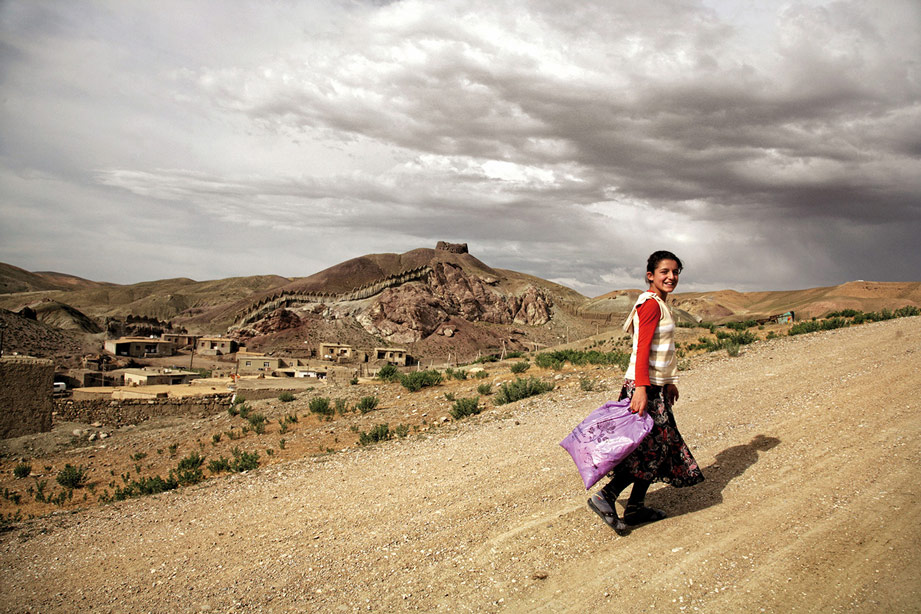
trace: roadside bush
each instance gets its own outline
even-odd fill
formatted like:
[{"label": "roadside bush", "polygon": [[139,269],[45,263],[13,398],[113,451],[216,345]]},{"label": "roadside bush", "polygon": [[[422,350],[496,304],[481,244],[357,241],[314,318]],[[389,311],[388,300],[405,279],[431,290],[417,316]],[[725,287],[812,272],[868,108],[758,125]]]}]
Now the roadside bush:
[{"label": "roadside bush", "polygon": [[115,487],[114,500],[123,500],[143,496],[157,494],[178,488],[179,483],[172,475],[165,479],[158,475],[149,477],[142,477],[137,480],[126,481],[125,487]]},{"label": "roadside bush", "polygon": [[399,380],[400,376],[400,373],[396,366],[389,364],[382,366],[378,372],[376,377],[381,380],[392,382]]},{"label": "roadside bush", "polygon": [[393,435],[390,431],[388,423],[382,423],[374,426],[370,431],[366,432],[363,431],[359,433],[359,445],[363,446],[391,439]]},{"label": "roadside bush", "polygon": [[266,418],[263,414],[259,413],[255,413],[249,415],[247,419],[251,426],[254,431],[258,434],[262,434],[265,432]]},{"label": "roadside bush", "polygon": [[499,405],[510,403],[525,398],[553,390],[554,386],[552,383],[542,381],[534,376],[526,379],[518,378],[512,382],[502,384],[499,389],[494,399],[494,404]]},{"label": "roadside bush", "polygon": [[56,481],[63,487],[69,489],[75,489],[84,487],[88,480],[88,470],[82,466],[73,466],[67,463],[64,469],[59,472],[56,477]]},{"label": "roadside bush", "polygon": [[221,456],[217,459],[211,460],[208,464],[208,470],[213,474],[217,474],[223,472],[227,472],[231,470],[231,463],[225,456]]},{"label": "roadside bush", "polygon": [[171,478],[175,478],[179,485],[188,485],[198,483],[205,479],[201,468],[204,462],[204,458],[194,451],[180,460],[175,471],[175,476],[171,473]]},{"label": "roadside bush", "polygon": [[445,375],[456,380],[466,380],[468,376],[467,370],[459,369],[448,368],[445,372]]},{"label": "roadside bush", "polygon": [[295,397],[293,393],[289,391],[284,391],[278,395],[278,399],[283,402],[291,402],[295,400]]},{"label": "roadside bush", "polygon": [[477,386],[477,390],[478,394],[483,395],[488,395],[492,393],[492,383],[482,383]]},{"label": "roadside bush", "polygon": [[236,447],[231,450],[233,456],[233,460],[230,467],[236,472],[242,472],[258,468],[259,464],[259,454],[255,452],[250,453],[241,451]]},{"label": "roadside bush", "polygon": [[311,412],[317,414],[324,416],[329,416],[333,414],[334,410],[330,405],[330,399],[327,397],[315,397],[309,401],[308,407]]},{"label": "roadside bush", "polygon": [[531,366],[529,362],[525,361],[522,361],[511,364],[510,371],[515,374],[519,374],[523,373],[528,370]]},{"label": "roadside bush", "polygon": [[371,395],[360,398],[355,407],[356,409],[363,414],[368,413],[376,409],[379,404],[379,398],[375,396]]},{"label": "roadside bush", "polygon": [[436,370],[427,370],[423,371],[416,371],[406,374],[401,375],[400,382],[405,388],[411,392],[415,392],[425,387],[430,387],[440,384],[443,380],[443,375]]},{"label": "roadside bush", "polygon": [[13,473],[15,477],[19,479],[28,477],[31,473],[32,468],[31,464],[25,463],[18,463],[14,468]]},{"label": "roadside bush", "polygon": [[557,350],[557,351],[541,353],[536,356],[535,363],[542,368],[552,368],[559,371],[566,361],[577,367],[588,364],[617,366],[624,371],[629,364],[630,353],[618,350],[607,352],[595,350],[582,351],[572,350]]},{"label": "roadside bush", "polygon": [[460,419],[472,415],[479,414],[482,410],[479,404],[479,397],[474,397],[457,399],[450,411],[451,416],[456,419]]}]

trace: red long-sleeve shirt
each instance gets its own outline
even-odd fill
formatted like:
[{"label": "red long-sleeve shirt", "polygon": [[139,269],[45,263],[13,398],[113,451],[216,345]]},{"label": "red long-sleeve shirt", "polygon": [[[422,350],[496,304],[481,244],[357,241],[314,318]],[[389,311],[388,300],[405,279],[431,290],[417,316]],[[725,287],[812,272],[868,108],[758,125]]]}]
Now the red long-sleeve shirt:
[{"label": "red long-sleeve shirt", "polygon": [[661,316],[660,308],[656,300],[650,299],[641,304],[637,309],[637,314],[639,321],[639,328],[635,333],[637,337],[637,350],[634,376],[636,386],[650,386],[649,373],[649,359],[652,339]]}]

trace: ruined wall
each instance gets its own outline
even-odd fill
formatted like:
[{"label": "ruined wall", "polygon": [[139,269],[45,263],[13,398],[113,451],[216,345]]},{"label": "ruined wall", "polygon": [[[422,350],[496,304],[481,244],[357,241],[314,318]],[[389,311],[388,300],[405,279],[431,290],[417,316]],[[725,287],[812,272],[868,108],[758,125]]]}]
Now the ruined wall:
[{"label": "ruined wall", "polygon": [[436,245],[436,250],[459,254],[464,254],[469,253],[467,243],[450,243],[443,241],[438,241]]},{"label": "ruined wall", "polygon": [[15,356],[0,357],[0,439],[47,431],[52,428],[52,391],[54,375],[54,363],[49,360]]},{"label": "ruined wall", "polygon": [[57,420],[88,423],[99,422],[108,426],[118,427],[142,422],[153,417],[172,416],[195,417],[205,417],[226,411],[231,402],[232,393],[219,393],[200,397],[150,399],[127,399],[55,400]]},{"label": "ruined wall", "polygon": [[361,286],[354,290],[344,293],[283,293],[264,298],[241,313],[238,322],[229,329],[233,330],[245,326],[256,321],[280,308],[286,308],[293,304],[343,302],[363,300],[379,294],[386,289],[426,278],[432,271],[431,267],[426,265],[387,277],[375,282]]}]

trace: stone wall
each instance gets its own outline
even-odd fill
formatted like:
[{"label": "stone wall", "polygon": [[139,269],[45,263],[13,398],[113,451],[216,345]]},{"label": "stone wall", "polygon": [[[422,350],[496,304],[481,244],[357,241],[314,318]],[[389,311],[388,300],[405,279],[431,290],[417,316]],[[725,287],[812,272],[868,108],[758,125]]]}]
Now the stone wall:
[{"label": "stone wall", "polygon": [[54,363],[49,360],[15,356],[0,357],[0,439],[47,431],[51,430],[52,426]]},{"label": "stone wall", "polygon": [[86,423],[99,422],[108,426],[118,427],[142,422],[153,417],[178,416],[198,418],[205,417],[226,411],[231,402],[232,393],[221,393],[213,395],[179,398],[139,399],[127,399],[55,400],[57,420]]}]

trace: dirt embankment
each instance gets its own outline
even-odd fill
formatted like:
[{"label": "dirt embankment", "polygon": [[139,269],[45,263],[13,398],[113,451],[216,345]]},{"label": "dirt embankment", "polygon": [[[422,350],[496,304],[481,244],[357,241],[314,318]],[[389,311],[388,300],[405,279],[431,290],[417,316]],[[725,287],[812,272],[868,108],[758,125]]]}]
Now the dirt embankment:
[{"label": "dirt embankment", "polygon": [[921,318],[909,318],[761,343],[736,358],[709,357],[683,374],[677,420],[708,479],[690,489],[654,488],[647,499],[672,516],[619,538],[585,507],[586,494],[569,457],[556,444],[586,413],[616,393],[619,383],[614,372],[590,371],[608,387],[600,393],[567,386],[423,436],[319,458],[294,461],[167,494],[34,521],[0,536],[3,583],[0,611],[75,612],[365,612],[369,611],[570,612],[917,612],[921,607],[921,495],[919,488],[921,413],[916,391],[921,362]]}]

